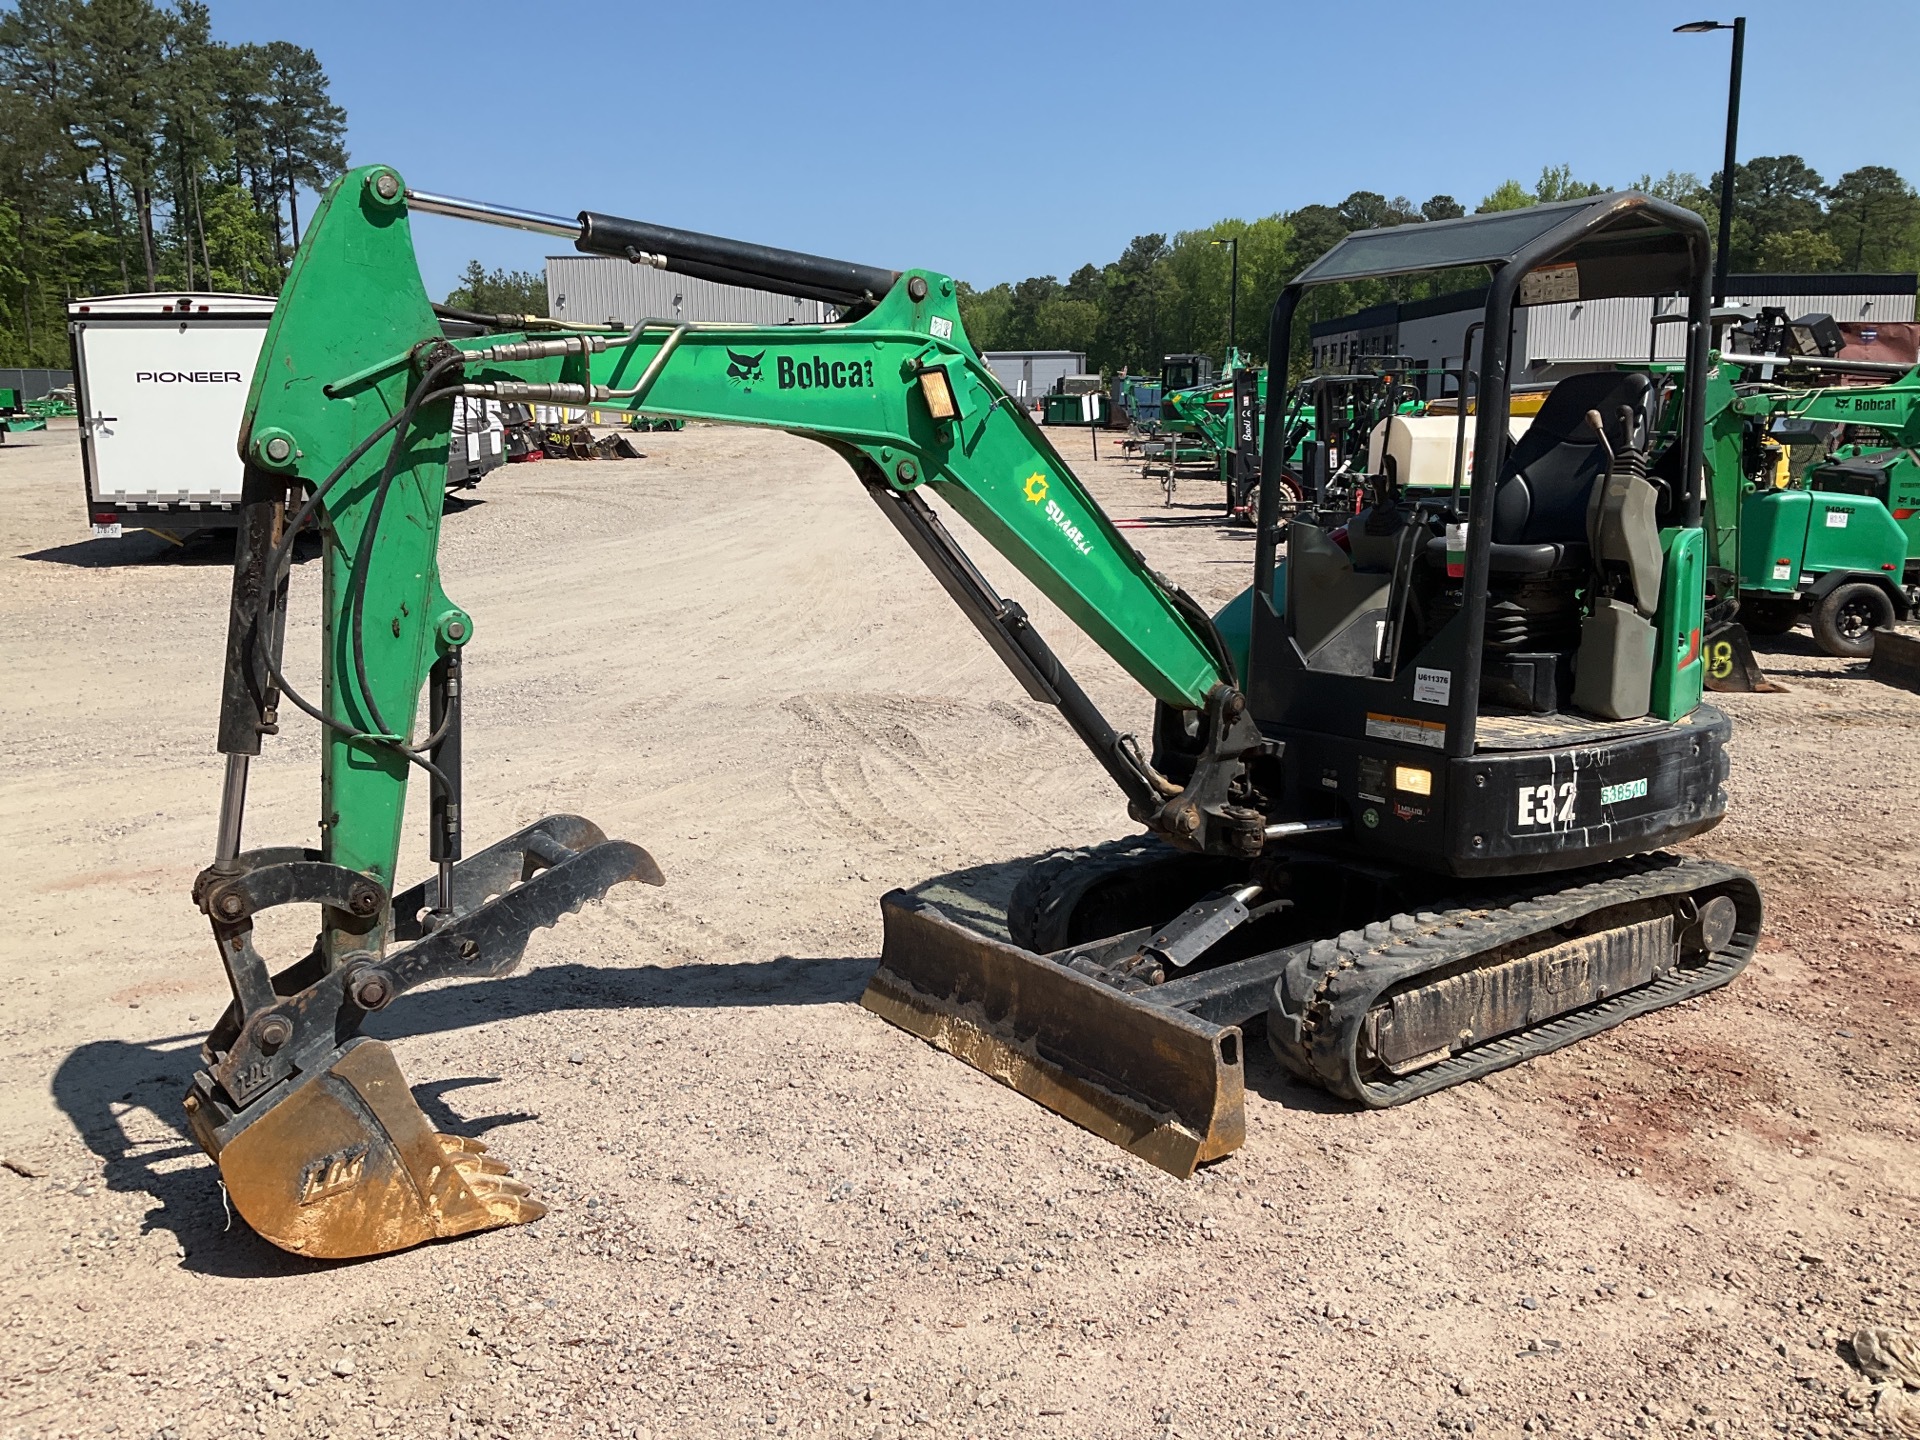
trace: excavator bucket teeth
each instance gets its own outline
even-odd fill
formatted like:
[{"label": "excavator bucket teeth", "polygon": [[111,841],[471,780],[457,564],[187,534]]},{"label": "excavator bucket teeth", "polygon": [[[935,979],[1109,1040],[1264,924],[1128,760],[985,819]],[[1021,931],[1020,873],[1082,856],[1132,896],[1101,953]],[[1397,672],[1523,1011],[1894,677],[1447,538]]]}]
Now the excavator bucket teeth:
[{"label": "excavator bucket teeth", "polygon": [[1044,956],[963,927],[920,898],[897,890],[882,897],[884,940],[881,961],[861,1000],[865,1008],[957,1057],[1018,1092],[1178,1177],[1189,1176],[1199,1164],[1227,1155],[1243,1142],[1245,1132],[1241,1032],[1103,984]]},{"label": "excavator bucket teeth", "polygon": [[308,1073],[227,1142],[216,1158],[232,1204],[255,1231],[285,1250],[316,1259],[352,1259],[382,1254],[436,1239],[540,1219],[546,1209],[478,1142],[436,1133],[410,1093],[390,1049],[379,1041],[358,1037],[341,1046],[326,1064]]}]

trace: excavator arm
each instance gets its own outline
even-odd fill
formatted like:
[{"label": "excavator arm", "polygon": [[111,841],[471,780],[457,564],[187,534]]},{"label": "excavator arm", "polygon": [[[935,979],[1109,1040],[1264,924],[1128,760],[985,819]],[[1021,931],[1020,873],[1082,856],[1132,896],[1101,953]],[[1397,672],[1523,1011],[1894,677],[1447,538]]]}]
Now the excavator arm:
[{"label": "excavator arm", "polygon": [[[461,657],[476,624],[441,588],[436,559],[452,403],[459,396],[784,428],[834,449],[1033,697],[1055,704],[1125,794],[1132,816],[1186,849],[1247,856],[1261,850],[1266,816],[1233,800],[1244,759],[1262,746],[1234,686],[1232,664],[1205,611],[1146,565],[968,343],[950,279],[924,271],[888,272],[591,214],[572,222],[415,195],[389,167],[350,171],[327,192],[293,264],[255,370],[239,444],[246,472],[219,733],[228,766],[215,861],[195,883],[234,991],[186,1102],[193,1128],[250,1224],[283,1247],[316,1256],[361,1255],[537,1216],[539,1205],[473,1144],[431,1133],[385,1047],[358,1034],[360,1019],[427,979],[503,974],[517,963],[528,934],[624,879],[663,883],[651,856],[574,816],[552,816],[472,856],[462,851],[460,759]],[[580,247],[733,283],[820,297],[858,314],[844,323],[762,328],[646,320],[627,328],[494,316],[494,333],[449,340],[420,280],[407,217],[414,207],[571,234]],[[983,578],[924,499],[934,492],[1159,701],[1199,715],[1205,753],[1185,786],[1169,783],[1101,715],[1013,603]],[[293,707],[324,727],[319,846],[241,848],[248,763]],[[322,535],[322,681],[311,696],[289,687],[281,662],[292,544],[305,528]],[[283,903],[318,903],[323,925],[313,953],[276,973],[252,945],[252,916]],[[433,879],[401,891],[395,867],[412,771],[427,778]],[[423,688],[430,696],[425,735],[414,720]]]},{"label": "excavator arm", "polygon": [[1742,416],[1838,423],[1879,429],[1887,433],[1887,444],[1908,447],[1920,446],[1920,367],[1916,367],[1882,385],[1842,385],[1811,388],[1790,388],[1773,385],[1756,385],[1744,391],[1732,406]]}]

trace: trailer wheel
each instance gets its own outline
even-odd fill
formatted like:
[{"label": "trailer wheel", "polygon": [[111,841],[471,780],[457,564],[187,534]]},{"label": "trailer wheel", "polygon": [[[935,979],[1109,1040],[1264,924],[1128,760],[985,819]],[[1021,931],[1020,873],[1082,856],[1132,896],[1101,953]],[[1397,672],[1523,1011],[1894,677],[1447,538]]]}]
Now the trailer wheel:
[{"label": "trailer wheel", "polygon": [[1827,654],[1842,658],[1863,658],[1872,655],[1875,629],[1891,625],[1895,619],[1894,603],[1882,588],[1872,582],[1856,581],[1838,586],[1818,603],[1812,614],[1812,629],[1816,642]]}]

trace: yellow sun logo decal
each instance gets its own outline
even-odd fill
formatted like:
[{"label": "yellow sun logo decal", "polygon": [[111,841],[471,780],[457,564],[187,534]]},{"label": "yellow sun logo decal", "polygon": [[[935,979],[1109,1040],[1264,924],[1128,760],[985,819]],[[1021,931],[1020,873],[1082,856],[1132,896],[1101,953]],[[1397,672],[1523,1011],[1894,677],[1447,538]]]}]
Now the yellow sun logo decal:
[{"label": "yellow sun logo decal", "polygon": [[1037,472],[1027,478],[1024,484],[1024,492],[1028,501],[1037,504],[1045,499],[1048,489],[1048,483],[1044,474]]}]

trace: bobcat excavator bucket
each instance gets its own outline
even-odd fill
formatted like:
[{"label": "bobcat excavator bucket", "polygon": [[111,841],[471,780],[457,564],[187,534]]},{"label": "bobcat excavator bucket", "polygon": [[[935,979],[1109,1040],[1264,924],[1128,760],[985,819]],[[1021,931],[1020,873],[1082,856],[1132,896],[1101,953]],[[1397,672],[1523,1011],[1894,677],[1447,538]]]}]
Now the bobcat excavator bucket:
[{"label": "bobcat excavator bucket", "polygon": [[532,929],[549,925],[622,880],[663,884],[660,869],[640,846],[606,839],[596,825],[561,814],[544,820],[451,867],[451,907],[427,911],[428,886],[418,886],[394,898],[392,947],[327,971],[316,952],[270,980],[251,943],[252,915],[269,904],[313,898],[351,915],[379,898],[306,850],[254,851],[204,873],[196,891],[213,922],[238,997],[209,1037],[185,1104],[195,1138],[217,1163],[231,1203],[255,1231],[282,1248],[310,1258],[345,1259],[382,1254],[435,1239],[536,1220],[546,1209],[477,1141],[436,1132],[410,1092],[388,1045],[358,1033],[363,1018],[430,979],[499,977],[516,969]]},{"label": "bobcat excavator bucket", "polygon": [[1052,959],[959,925],[926,900],[895,890],[882,897],[884,939],[881,961],[861,1000],[864,1007],[1090,1131],[1180,1178],[1238,1148],[1245,1136],[1241,1030],[1159,1001],[1166,988],[1128,993]]},{"label": "bobcat excavator bucket", "polygon": [[1704,688],[1719,693],[1782,693],[1787,688],[1768,679],[1754,654],[1748,632],[1743,625],[1734,620],[1710,632],[1704,643],[1705,665]]},{"label": "bobcat excavator bucket", "polygon": [[251,1228],[283,1249],[314,1258],[355,1258],[398,1250],[432,1239],[536,1220],[546,1212],[542,1204],[477,1142],[435,1132],[409,1091],[388,1045],[359,1036],[336,1048],[323,1068],[299,1078],[229,1141],[216,1157],[229,1195]]}]

